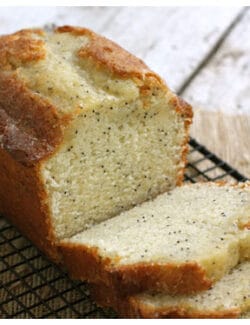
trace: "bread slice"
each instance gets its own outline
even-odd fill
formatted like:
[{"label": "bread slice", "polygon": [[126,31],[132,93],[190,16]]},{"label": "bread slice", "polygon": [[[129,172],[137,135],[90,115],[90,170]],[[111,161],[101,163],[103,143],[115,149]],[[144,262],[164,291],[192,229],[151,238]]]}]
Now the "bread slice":
[{"label": "bread slice", "polygon": [[173,294],[186,294],[210,288],[213,283],[222,277],[243,258],[249,257],[250,245],[250,231],[246,228],[250,219],[250,183],[234,185],[211,183],[197,183],[180,186],[168,193],[160,195],[154,200],[136,207],[73,237],[62,241],[61,247],[65,263],[72,277],[95,283],[101,283],[110,287],[115,292],[125,295],[138,292],[151,291],[169,292]]},{"label": "bread slice", "polygon": [[56,244],[61,239],[69,237],[140,203],[149,200],[181,183],[183,177],[188,141],[188,129],[192,116],[191,107],[170,91],[162,79],[148,68],[141,60],[130,54],[114,43],[87,29],[65,26],[49,32],[35,29],[19,31],[13,35],[0,36],[0,213],[10,218],[13,223],[41,249],[55,261],[61,258]]},{"label": "bread slice", "polygon": [[96,286],[92,286],[92,294],[98,304],[104,307],[111,307],[117,311],[122,317],[157,318],[238,318],[249,318],[250,314],[250,262],[247,261],[240,264],[226,275],[209,290],[193,295],[186,295],[178,296],[162,294],[154,294],[144,293],[129,297],[122,298],[114,297],[113,293],[111,294],[109,289]]}]

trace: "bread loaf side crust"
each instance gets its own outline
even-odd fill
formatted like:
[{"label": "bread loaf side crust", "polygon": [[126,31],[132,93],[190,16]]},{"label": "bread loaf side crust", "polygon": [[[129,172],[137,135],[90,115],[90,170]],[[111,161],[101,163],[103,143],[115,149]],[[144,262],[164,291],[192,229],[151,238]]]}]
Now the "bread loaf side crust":
[{"label": "bread loaf side crust", "polygon": [[245,228],[250,230],[250,222],[246,224],[245,223],[244,228]]},{"label": "bread loaf side crust", "polygon": [[108,286],[115,296],[119,293],[120,297],[146,291],[152,291],[169,292],[175,294],[188,294],[197,292],[211,288],[212,281],[206,277],[204,269],[196,263],[191,262],[178,265],[179,264],[167,263],[162,264],[156,263],[141,263],[130,265],[115,267],[115,260],[107,258],[101,258],[97,248],[90,248],[86,246],[73,243],[66,243],[60,242],[60,251],[62,252],[64,263],[71,277],[75,279],[87,281],[91,283],[99,283]]},{"label": "bread loaf side crust", "polygon": [[176,185],[179,186],[183,183],[184,175],[187,163],[187,157],[189,150],[189,138],[190,140],[189,133],[190,125],[191,125],[193,117],[193,111],[191,106],[181,98],[178,96],[176,96],[172,98],[171,103],[176,111],[182,116],[184,120],[184,124],[186,135],[183,141],[182,145],[181,158],[180,158],[182,165],[183,163],[183,167],[179,172],[179,174]]},{"label": "bread loaf side crust", "polygon": [[59,251],[55,244],[55,240],[50,220],[50,213],[47,207],[46,200],[46,195],[40,178],[39,167],[28,167],[21,164],[14,159],[4,150],[0,148],[0,178],[1,182],[0,191],[0,214],[5,216],[26,236],[43,252],[51,258],[54,262],[58,263],[61,259]]},{"label": "bread loaf side crust", "polygon": [[65,116],[60,118],[55,107],[45,99],[36,94],[27,88],[24,83],[19,80],[17,73],[10,73],[0,72],[0,127],[1,141],[0,146],[4,149],[17,161],[26,166],[35,166],[36,163],[52,154],[55,149],[62,140],[62,131],[71,118]]},{"label": "bread loaf side crust", "polygon": [[139,303],[137,298],[132,296],[128,297],[122,297],[114,294],[114,293],[109,287],[101,285],[96,285],[92,284],[89,286],[90,290],[91,296],[100,307],[107,308],[113,308],[121,317],[126,318],[151,318],[149,319],[158,318],[239,318],[242,313],[240,309],[236,308],[225,310],[219,311],[199,310],[193,310],[189,309],[184,306],[172,307],[168,309],[164,308],[154,308],[142,303]]},{"label": "bread loaf side crust", "polygon": [[[229,318],[240,318],[240,311],[237,309],[228,310],[220,311],[212,311],[206,310],[194,311],[196,310],[189,311],[182,307],[181,306],[167,310],[161,309],[153,310],[147,306],[138,304],[132,299],[130,303],[131,305],[129,313],[134,310],[134,312],[137,317],[144,318],[190,318],[203,319],[210,318],[214,319]],[[121,315],[126,315],[125,309]],[[120,308],[124,308],[120,304]]]},{"label": "bread loaf side crust", "polygon": [[50,212],[46,202],[47,198],[40,175],[40,165],[42,161],[51,155],[62,140],[62,130],[70,120],[67,117],[59,118],[56,108],[45,99],[36,94],[27,88],[24,83],[20,81],[16,72],[0,71],[0,135],[1,139],[0,146],[0,177],[1,181],[0,192],[0,213],[8,218],[28,238],[43,252],[55,262],[60,262],[61,258],[58,249],[56,245],[51,223]]},{"label": "bread loaf side crust", "polygon": [[40,164],[39,160],[44,159],[53,153],[55,147],[60,143],[62,136],[61,123],[55,108],[44,99],[41,98],[25,87],[25,86],[18,78],[17,74],[12,72],[8,73],[4,72],[0,72],[0,134],[1,138],[0,151],[0,177],[1,181],[0,192],[0,213],[5,216],[29,239],[44,253],[57,263],[61,260],[60,254],[56,245],[51,223],[50,212],[47,206],[47,198],[40,175]]},{"label": "bread loaf side crust", "polygon": [[39,29],[26,29],[22,30],[10,35],[5,35],[0,37],[0,70],[12,70],[21,65],[26,63],[35,62],[45,58],[46,52],[44,46],[44,42],[40,39],[34,39],[31,34],[44,35],[43,30]]}]

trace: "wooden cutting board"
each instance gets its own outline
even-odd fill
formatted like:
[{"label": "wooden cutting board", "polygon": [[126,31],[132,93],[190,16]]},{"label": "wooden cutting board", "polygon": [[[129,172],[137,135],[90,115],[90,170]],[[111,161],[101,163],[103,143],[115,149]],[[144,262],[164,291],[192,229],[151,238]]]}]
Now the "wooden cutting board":
[{"label": "wooden cutting board", "polygon": [[195,138],[204,145],[211,151],[235,168],[241,173],[250,179],[250,115],[229,115],[219,112],[212,112],[199,109],[194,109],[194,120],[191,129],[191,136]]}]

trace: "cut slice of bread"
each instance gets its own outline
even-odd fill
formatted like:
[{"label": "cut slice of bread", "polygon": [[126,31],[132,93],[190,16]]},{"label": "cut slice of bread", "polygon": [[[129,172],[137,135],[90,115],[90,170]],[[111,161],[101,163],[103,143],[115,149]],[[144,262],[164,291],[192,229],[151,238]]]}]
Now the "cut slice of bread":
[{"label": "cut slice of bread", "polygon": [[48,32],[36,29],[24,30],[0,38],[0,213],[7,217],[44,252],[55,260],[61,259],[57,247],[58,240],[71,236],[115,215],[174,187],[182,182],[188,145],[188,130],[192,117],[191,107],[170,91],[163,80],[146,66],[143,62],[114,43],[85,28],[64,26]]},{"label": "cut slice of bread", "polygon": [[240,318],[249,318],[250,314],[250,262],[248,261],[240,264],[219,281],[210,289],[204,292],[193,295],[178,296],[162,294],[150,294],[144,293],[134,296],[119,298],[114,296],[107,287],[97,286],[92,286],[91,292],[98,304],[104,307],[111,307],[119,313],[122,317],[161,318]]},{"label": "cut slice of bread", "polygon": [[102,283],[124,295],[137,292],[151,291],[177,293],[189,293],[207,289],[216,281],[222,277],[242,259],[249,256],[250,244],[250,231],[245,227],[250,221],[250,184],[239,184],[234,186],[212,183],[197,183],[180,186],[168,193],[160,195],[154,200],[136,207],[73,237],[62,241],[61,248],[64,257],[64,261],[72,277],[96,283]]}]

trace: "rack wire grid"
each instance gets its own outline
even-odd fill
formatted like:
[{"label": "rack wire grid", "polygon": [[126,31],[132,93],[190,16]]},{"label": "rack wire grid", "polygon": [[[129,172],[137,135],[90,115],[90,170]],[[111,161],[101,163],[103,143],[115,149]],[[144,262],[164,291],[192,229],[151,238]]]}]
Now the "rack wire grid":
[{"label": "rack wire grid", "polygon": [[[0,318],[117,318],[117,316],[112,310],[102,309],[96,306],[89,296],[87,285],[82,282],[73,281],[57,266],[53,264],[45,257],[6,220],[0,216]],[[194,139],[191,139],[185,180],[193,183],[201,180],[212,181],[221,179],[226,180],[246,181],[247,179],[227,163],[223,161]]]}]

